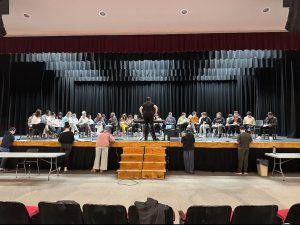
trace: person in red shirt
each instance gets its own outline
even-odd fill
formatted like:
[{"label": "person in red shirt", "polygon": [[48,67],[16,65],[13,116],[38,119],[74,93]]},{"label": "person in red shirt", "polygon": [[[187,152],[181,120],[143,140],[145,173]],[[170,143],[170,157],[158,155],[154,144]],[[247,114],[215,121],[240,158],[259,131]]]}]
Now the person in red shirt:
[{"label": "person in red shirt", "polygon": [[100,170],[101,174],[102,173],[108,169],[108,160],[109,146],[116,141],[111,133],[111,128],[108,126],[106,126],[103,132],[98,135],[96,145],[96,150],[95,148],[96,154],[93,168],[90,172],[95,173]]}]

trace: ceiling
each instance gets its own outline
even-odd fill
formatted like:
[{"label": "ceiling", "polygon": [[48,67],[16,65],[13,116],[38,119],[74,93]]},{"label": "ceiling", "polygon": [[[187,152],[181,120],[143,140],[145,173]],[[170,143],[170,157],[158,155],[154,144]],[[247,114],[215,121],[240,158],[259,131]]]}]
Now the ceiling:
[{"label": "ceiling", "polygon": [[[283,8],[283,0],[277,0],[38,0],[10,0],[10,14],[3,16],[4,23],[9,36],[53,36],[88,35],[111,35],[160,34],[217,33],[248,32],[271,32],[286,31],[284,29],[288,14],[288,8]],[[185,16],[181,12],[184,8],[189,12]],[[264,8],[269,8],[269,12],[263,13]],[[106,16],[101,16],[100,12],[106,13]],[[25,18],[24,14],[28,14],[29,18]]]}]

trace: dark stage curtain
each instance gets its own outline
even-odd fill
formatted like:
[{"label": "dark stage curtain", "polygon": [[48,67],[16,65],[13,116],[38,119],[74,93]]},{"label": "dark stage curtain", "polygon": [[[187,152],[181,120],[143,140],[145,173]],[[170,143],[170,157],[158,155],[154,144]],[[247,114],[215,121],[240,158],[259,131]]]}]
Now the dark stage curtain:
[{"label": "dark stage curtain", "polygon": [[[265,59],[260,61],[264,66],[253,69],[254,73],[232,76],[229,80],[221,79],[204,80],[190,79],[196,73],[198,68],[205,72],[211,68],[214,60],[210,60],[214,53],[209,52],[199,53],[179,53],[161,56],[160,54],[113,54],[96,54],[95,59],[99,58],[99,64],[93,61],[90,62],[98,69],[110,73],[105,75],[109,80],[104,82],[82,81],[71,75],[58,76],[61,71],[50,70],[46,62],[21,62],[18,55],[2,55],[0,59],[1,66],[0,71],[1,100],[0,107],[0,136],[10,126],[16,126],[19,132],[24,134],[26,129],[26,120],[38,107],[44,110],[49,109],[56,112],[60,111],[64,113],[69,110],[80,114],[83,109],[94,116],[99,112],[107,114],[113,111],[119,115],[123,113],[137,113],[138,108],[143,102],[146,96],[152,96],[153,100],[160,108],[160,112],[164,118],[170,110],[178,117],[182,111],[189,113],[195,110],[199,113],[206,110],[213,119],[216,112],[221,111],[225,115],[237,109],[243,116],[250,109],[257,119],[264,119],[268,111],[273,111],[279,120],[279,134],[291,137],[300,137],[300,112],[299,103],[300,95],[299,90],[300,52],[288,51],[283,53],[283,57],[273,60]],[[114,65],[123,64],[131,68],[122,69],[126,72],[136,70],[141,72],[140,65],[134,61],[139,59],[153,61],[159,59],[172,61],[175,68],[163,69],[172,76],[176,71],[178,80],[171,81],[130,81],[113,79],[117,75],[122,78],[119,67]],[[160,75],[161,69],[154,66],[147,70]],[[219,78],[213,74],[200,77]],[[75,63],[71,62],[68,66],[70,71]]]},{"label": "dark stage curtain", "polygon": [[8,37],[0,39],[0,53],[4,54],[13,53],[50,52],[113,52],[122,53],[169,52],[206,51],[215,50],[248,49],[266,49],[289,50],[300,50],[300,34],[283,32],[281,33],[240,33],[218,34],[189,34],[167,35],[151,35],[109,36],[82,36],[60,37]]}]

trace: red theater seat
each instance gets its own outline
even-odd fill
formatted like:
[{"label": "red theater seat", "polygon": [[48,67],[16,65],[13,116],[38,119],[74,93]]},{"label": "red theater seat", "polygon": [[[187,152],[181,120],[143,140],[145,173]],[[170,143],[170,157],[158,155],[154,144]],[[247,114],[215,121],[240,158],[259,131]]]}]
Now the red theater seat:
[{"label": "red theater seat", "polygon": [[26,206],[27,211],[30,217],[31,218],[39,212],[39,211],[38,207],[32,206]]}]

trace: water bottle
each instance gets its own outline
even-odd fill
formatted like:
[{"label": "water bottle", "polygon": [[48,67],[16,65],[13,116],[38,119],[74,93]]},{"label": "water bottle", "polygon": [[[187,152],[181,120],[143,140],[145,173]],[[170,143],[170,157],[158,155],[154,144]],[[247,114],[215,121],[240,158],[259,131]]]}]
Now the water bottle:
[{"label": "water bottle", "polygon": [[276,154],[276,148],[277,147],[273,146],[273,154]]}]

